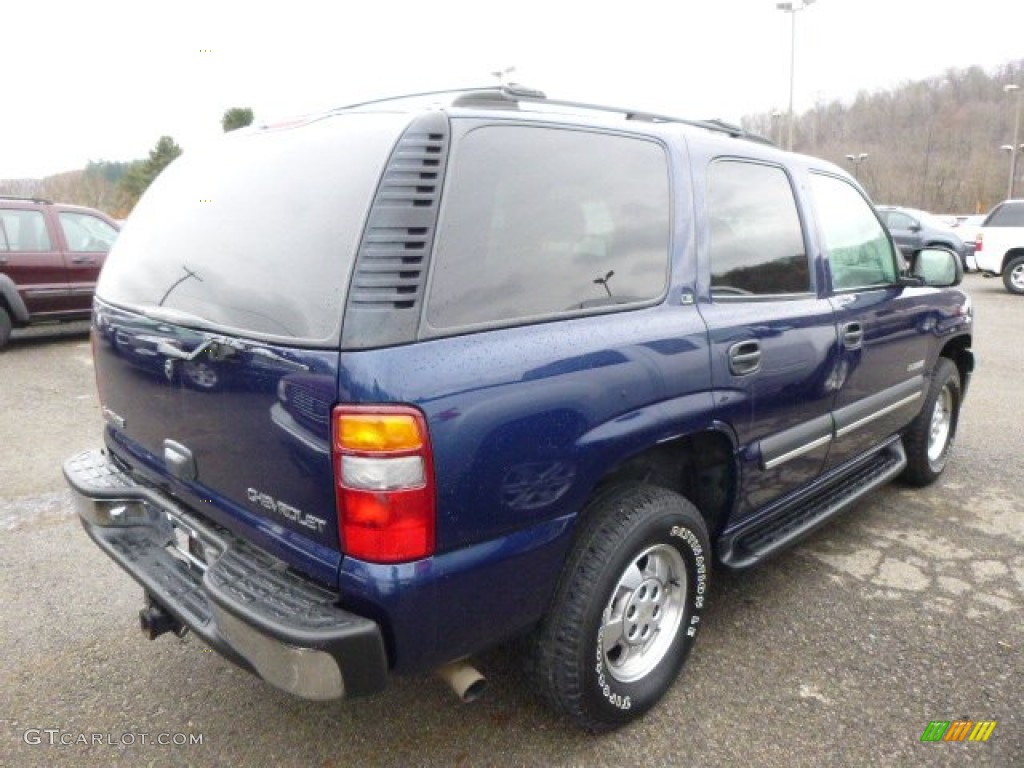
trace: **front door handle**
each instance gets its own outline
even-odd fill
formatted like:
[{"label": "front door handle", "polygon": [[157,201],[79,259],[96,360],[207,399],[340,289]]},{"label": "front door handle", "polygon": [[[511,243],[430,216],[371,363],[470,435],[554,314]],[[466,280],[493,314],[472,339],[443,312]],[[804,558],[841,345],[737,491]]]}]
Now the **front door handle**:
[{"label": "front door handle", "polygon": [[851,350],[861,349],[864,337],[864,331],[861,323],[855,321],[847,323],[842,326],[841,333],[842,342],[845,348]]},{"label": "front door handle", "polygon": [[762,353],[759,342],[755,340],[750,340],[737,343],[729,347],[728,352],[729,368],[731,373],[736,376],[743,376],[753,374],[760,370]]}]

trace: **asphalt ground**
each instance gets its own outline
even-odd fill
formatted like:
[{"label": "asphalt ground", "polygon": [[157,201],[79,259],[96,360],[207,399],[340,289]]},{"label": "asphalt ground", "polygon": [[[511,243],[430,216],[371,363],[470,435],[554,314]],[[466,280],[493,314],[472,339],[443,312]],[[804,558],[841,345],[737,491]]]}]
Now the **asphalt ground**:
[{"label": "asphalt ground", "polygon": [[[966,282],[975,300],[977,369],[963,410],[954,457],[940,483],[922,491],[894,485],[877,492],[797,547],[744,574],[715,571],[701,637],[680,679],[657,709],[631,727],[599,738],[579,732],[543,708],[514,651],[500,648],[477,659],[491,685],[481,701],[463,706],[433,677],[395,678],[385,694],[357,701],[312,703],[292,698],[235,668],[193,638],[145,641],[137,627],[141,590],[91,543],[76,521],[59,471],[62,458],[99,443],[101,427],[85,326],[18,332],[0,363],[0,765],[405,766],[1024,766],[1024,427],[1020,406],[1024,377],[1024,299],[1006,294],[1000,282],[970,275]],[[934,721],[997,721],[988,742],[921,743],[923,731]]]}]

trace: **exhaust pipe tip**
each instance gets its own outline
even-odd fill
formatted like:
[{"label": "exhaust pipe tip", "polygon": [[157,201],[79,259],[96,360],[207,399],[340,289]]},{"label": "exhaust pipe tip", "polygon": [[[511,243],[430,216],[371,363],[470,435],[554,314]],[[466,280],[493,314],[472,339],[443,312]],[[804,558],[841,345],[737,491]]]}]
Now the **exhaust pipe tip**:
[{"label": "exhaust pipe tip", "polygon": [[456,661],[445,665],[435,670],[435,675],[446,682],[462,703],[469,703],[475,701],[483,694],[487,687],[487,680],[475,667],[464,661]]}]

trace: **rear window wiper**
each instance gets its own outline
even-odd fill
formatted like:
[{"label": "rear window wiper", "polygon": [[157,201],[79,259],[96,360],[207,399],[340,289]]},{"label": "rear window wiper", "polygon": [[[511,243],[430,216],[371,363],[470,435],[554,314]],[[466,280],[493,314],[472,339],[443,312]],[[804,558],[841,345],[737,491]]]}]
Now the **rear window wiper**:
[{"label": "rear window wiper", "polygon": [[138,307],[137,309],[143,316],[160,322],[164,322],[202,330],[215,331],[223,330],[222,327],[200,316],[185,311],[162,306],[153,305],[148,307]]}]

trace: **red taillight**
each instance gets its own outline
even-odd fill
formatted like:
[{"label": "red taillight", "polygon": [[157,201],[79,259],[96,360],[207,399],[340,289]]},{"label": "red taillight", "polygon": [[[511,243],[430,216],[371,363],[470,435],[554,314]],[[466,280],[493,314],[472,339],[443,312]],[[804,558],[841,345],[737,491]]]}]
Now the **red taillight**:
[{"label": "red taillight", "polygon": [[404,562],[426,557],[434,552],[435,512],[432,454],[425,419],[420,411],[407,406],[337,406],[333,412],[333,452],[339,532],[342,548],[347,555],[372,562]]},{"label": "red taillight", "polygon": [[975,253],[982,251],[983,241],[983,236],[981,232],[978,232],[976,236],[975,245]]}]

